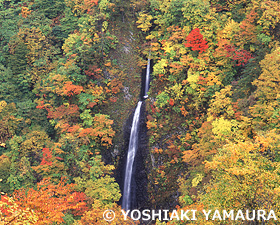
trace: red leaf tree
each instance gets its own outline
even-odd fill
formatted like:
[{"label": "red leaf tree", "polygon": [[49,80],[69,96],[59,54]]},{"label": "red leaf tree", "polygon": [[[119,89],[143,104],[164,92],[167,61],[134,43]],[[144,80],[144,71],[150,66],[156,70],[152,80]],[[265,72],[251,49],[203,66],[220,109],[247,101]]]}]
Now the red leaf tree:
[{"label": "red leaf tree", "polygon": [[52,165],[52,161],[51,160],[53,156],[52,155],[51,150],[50,152],[49,148],[44,148],[42,149],[43,155],[43,157],[40,165],[50,165],[48,166]]},{"label": "red leaf tree", "polygon": [[204,37],[203,36],[200,32],[199,28],[195,28],[195,30],[194,28],[186,38],[187,42],[187,43],[184,44],[186,48],[187,47],[191,47],[192,49],[192,51],[199,51],[199,53],[201,53],[207,49],[208,49],[208,45],[206,40],[202,38]]},{"label": "red leaf tree", "polygon": [[235,46],[231,45],[225,45],[224,47],[227,52],[226,58],[227,57],[228,57],[232,59],[232,60],[236,62],[235,65],[236,66],[244,66],[247,62],[248,64],[249,59],[253,58],[250,52],[247,51],[242,49],[237,49]]}]

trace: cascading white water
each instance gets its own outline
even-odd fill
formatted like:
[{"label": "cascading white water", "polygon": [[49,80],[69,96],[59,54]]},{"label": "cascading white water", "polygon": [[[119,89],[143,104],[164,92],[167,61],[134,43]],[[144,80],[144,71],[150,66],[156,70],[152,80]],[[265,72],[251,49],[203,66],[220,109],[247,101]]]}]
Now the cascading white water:
[{"label": "cascading white water", "polygon": [[150,77],[150,59],[148,59],[147,67],[146,72],[146,80],[145,85],[144,94],[143,98],[145,99],[148,98],[149,83]]},{"label": "cascading white water", "polygon": [[[139,101],[135,110],[130,135],[129,146],[127,156],[126,168],[125,173],[124,188],[123,193],[122,208],[127,211],[127,210],[131,209],[131,198],[132,200],[131,191],[131,184],[133,173],[133,167],[134,161],[138,147],[138,141],[140,113],[142,102],[143,101]],[[147,65],[145,82],[144,93],[143,99],[149,98],[148,97],[149,86],[150,76],[150,59],[148,59]]]},{"label": "cascading white water", "polygon": [[138,145],[139,122],[140,116],[140,111],[142,103],[142,101],[139,101],[136,108],[134,115],[131,129],[129,145],[127,157],[126,167],[125,174],[125,178],[123,196],[122,207],[125,211],[130,209],[131,199],[131,186],[132,172],[134,160],[136,153]]}]

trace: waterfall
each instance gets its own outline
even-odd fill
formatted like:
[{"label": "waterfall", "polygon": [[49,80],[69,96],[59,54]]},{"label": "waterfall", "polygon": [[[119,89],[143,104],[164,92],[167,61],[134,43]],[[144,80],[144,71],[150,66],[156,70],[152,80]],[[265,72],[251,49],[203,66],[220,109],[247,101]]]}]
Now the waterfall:
[{"label": "waterfall", "polygon": [[[123,195],[122,204],[122,209],[127,210],[131,209],[132,197],[132,189],[131,191],[132,186],[133,166],[136,154],[138,148],[139,126],[140,114],[142,103],[142,101],[139,101],[135,110],[133,118],[131,130],[130,135],[128,150],[127,157],[125,172],[124,184]],[[150,71],[150,59],[148,59],[147,67],[146,69],[145,84],[143,84],[144,92],[144,96],[141,98],[145,99],[149,97],[147,94],[149,89]]]},{"label": "waterfall", "polygon": [[149,88],[150,72],[150,57],[148,60],[146,72],[145,86],[144,93],[144,97],[143,97],[144,99],[148,98],[148,93],[147,95]]},{"label": "waterfall", "polygon": [[142,101],[139,101],[136,108],[133,119],[131,131],[130,136],[129,147],[127,156],[127,160],[125,173],[125,177],[124,188],[123,197],[122,208],[126,210],[130,209],[131,197],[131,187],[132,171],[134,160],[136,153],[138,145],[139,122],[141,105],[142,105]]}]

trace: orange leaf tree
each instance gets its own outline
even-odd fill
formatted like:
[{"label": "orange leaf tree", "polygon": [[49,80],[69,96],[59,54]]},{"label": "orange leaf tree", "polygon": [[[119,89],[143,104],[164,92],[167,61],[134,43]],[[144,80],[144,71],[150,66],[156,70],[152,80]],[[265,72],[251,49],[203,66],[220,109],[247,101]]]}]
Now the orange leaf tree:
[{"label": "orange leaf tree", "polygon": [[34,210],[39,219],[37,224],[50,224],[55,223],[60,224],[64,222],[63,218],[66,211],[70,210],[74,211],[74,214],[82,214],[87,209],[84,200],[85,199],[84,194],[80,193],[73,192],[73,188],[75,187],[75,184],[66,184],[66,181],[63,177],[58,184],[54,184],[50,182],[50,179],[44,179],[37,184],[37,189],[30,188],[29,190],[24,189],[20,189],[14,192],[14,197],[19,203],[22,208],[29,208]]},{"label": "orange leaf tree", "polygon": [[38,221],[38,217],[37,216],[34,212],[33,210],[27,208],[25,209],[20,207],[18,203],[12,198],[5,195],[2,195],[0,201],[0,224],[34,224]]}]

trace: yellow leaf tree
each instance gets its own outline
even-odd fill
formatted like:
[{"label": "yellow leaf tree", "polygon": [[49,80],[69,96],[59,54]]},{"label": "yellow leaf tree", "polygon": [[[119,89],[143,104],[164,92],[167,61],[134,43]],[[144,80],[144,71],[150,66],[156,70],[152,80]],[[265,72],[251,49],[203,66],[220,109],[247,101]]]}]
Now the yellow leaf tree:
[{"label": "yellow leaf tree", "polygon": [[279,202],[280,197],[279,186],[280,179],[279,172],[280,167],[279,158],[279,151],[280,135],[273,131],[258,135],[255,141],[249,141],[234,143],[231,142],[220,149],[218,154],[214,156],[213,161],[206,161],[206,168],[214,171],[214,178],[205,188],[206,193],[201,195],[201,201],[205,206],[206,208],[224,210],[262,210],[279,212],[280,207]]}]

